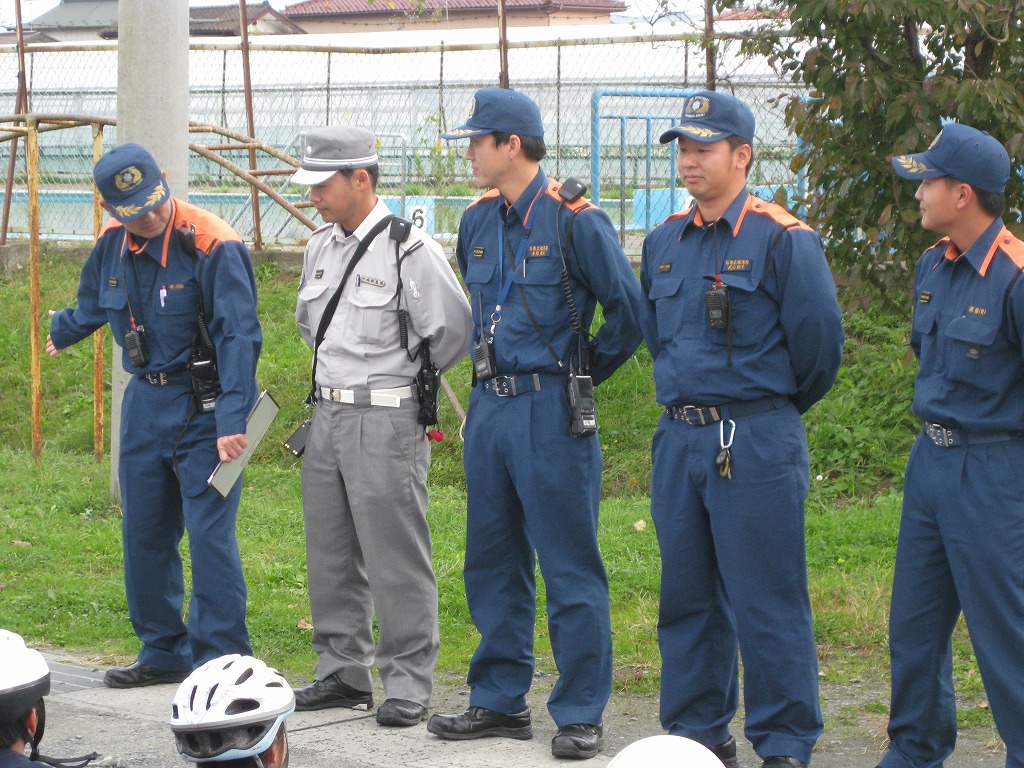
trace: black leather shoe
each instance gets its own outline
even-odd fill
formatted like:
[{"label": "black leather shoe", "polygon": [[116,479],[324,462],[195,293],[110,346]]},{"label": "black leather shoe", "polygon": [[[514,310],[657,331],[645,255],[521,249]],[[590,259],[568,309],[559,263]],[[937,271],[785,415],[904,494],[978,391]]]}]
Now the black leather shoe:
[{"label": "black leather shoe", "polygon": [[739,768],[739,764],[737,756],[737,751],[736,742],[734,737],[730,737],[728,741],[716,746],[710,747],[710,751],[720,760],[725,768]]},{"label": "black leather shoe", "polygon": [[522,740],[532,739],[530,708],[519,713],[507,714],[479,707],[471,707],[462,714],[436,714],[431,716],[427,724],[427,731],[445,739],[466,740],[487,737],[504,737]]},{"label": "black leather shoe", "polygon": [[552,740],[552,755],[558,758],[575,759],[587,759],[596,756],[603,746],[603,729],[601,725],[585,724],[571,724],[559,728],[557,733]]},{"label": "black leather shoe", "polygon": [[137,661],[130,666],[109,668],[104,675],[104,683],[107,687],[123,689],[134,688],[160,684],[180,683],[190,675],[192,670],[166,670],[147,666]]},{"label": "black leather shoe", "polygon": [[392,726],[405,727],[417,725],[426,718],[427,708],[412,701],[392,698],[388,698],[377,708],[376,719],[377,723],[382,726]]},{"label": "black leather shoe", "polygon": [[322,680],[318,680],[306,687],[295,691],[295,711],[309,711],[335,707],[369,711],[373,706],[372,692],[360,691],[346,684],[335,673]]},{"label": "black leather shoe", "polygon": [[794,757],[784,756],[771,756],[766,758],[762,764],[762,768],[807,768],[808,764]]}]

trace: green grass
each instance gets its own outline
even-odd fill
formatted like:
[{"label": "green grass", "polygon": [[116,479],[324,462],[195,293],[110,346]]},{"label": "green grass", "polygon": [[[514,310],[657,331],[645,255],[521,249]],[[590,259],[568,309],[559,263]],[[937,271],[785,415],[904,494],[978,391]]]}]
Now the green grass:
[{"label": "green grass", "polygon": [[[92,461],[92,348],[88,341],[42,362],[44,449],[39,465],[30,456],[28,276],[0,278],[0,393],[0,625],[25,634],[31,641],[80,651],[100,663],[131,660],[138,648],[128,620],[122,582],[119,509],[108,502],[109,465]],[[848,340],[845,364],[831,393],[806,416],[810,445],[812,487],[807,509],[808,564],[823,683],[887,679],[887,619],[904,465],[917,426],[909,413],[914,370],[906,360],[908,316],[871,307],[846,312]],[[296,331],[293,315],[297,277],[266,261],[257,267],[265,342],[258,375],[262,386],[272,392],[283,410],[247,472],[238,529],[249,589],[251,635],[256,652],[297,683],[310,678],[315,657],[311,649],[298,463],[280,445],[303,416],[302,400],[309,388],[309,350]],[[660,668],[656,636],[660,559],[649,511],[650,442],[660,411],[654,401],[650,356],[644,347],[597,391],[605,462],[600,538],[611,585],[617,691],[656,696]],[[440,595],[441,652],[438,679],[461,683],[478,638],[467,611],[463,586],[465,491],[457,417],[446,402],[440,412],[447,439],[433,449],[430,517]],[[991,721],[966,631],[961,625],[954,640],[954,659],[965,724],[990,726]],[[43,257],[40,320],[45,340],[46,310],[73,303],[80,262],[52,247]],[[536,651],[540,671],[554,673],[540,583]],[[468,400],[469,367],[465,360],[447,376],[463,404]],[[887,707],[887,700],[862,703],[862,712]]]}]

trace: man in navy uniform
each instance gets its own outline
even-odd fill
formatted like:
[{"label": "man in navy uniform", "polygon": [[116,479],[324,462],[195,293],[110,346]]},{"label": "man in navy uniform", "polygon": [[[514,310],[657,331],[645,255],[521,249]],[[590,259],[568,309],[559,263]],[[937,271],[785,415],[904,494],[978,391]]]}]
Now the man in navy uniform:
[{"label": "man in navy uniform", "polygon": [[[491,189],[467,209],[459,226],[457,260],[470,293],[475,327],[472,343],[475,377],[467,422],[464,455],[468,496],[467,537],[464,577],[470,612],[482,637],[469,668],[470,708],[462,714],[431,716],[427,730],[446,739],[466,739],[493,736],[532,738],[531,716],[525,700],[534,673],[533,634],[536,608],[535,551],[545,582],[552,651],[560,674],[548,700],[548,709],[558,728],[551,744],[555,757],[592,758],[602,747],[602,714],[611,689],[612,657],[608,584],[597,542],[602,460],[597,434],[573,436],[567,390],[569,374],[589,374],[595,386],[610,376],[635,350],[640,340],[638,321],[639,285],[606,214],[580,197],[582,189],[564,190],[539,167],[545,153],[540,109],[529,97],[511,89],[483,89],[475,93],[473,111],[466,123],[441,138],[469,138],[468,160],[479,185]],[[592,341],[586,339],[598,302],[606,320]]]},{"label": "man in navy uniform", "polygon": [[823,728],[818,697],[817,658],[806,572],[804,502],[810,485],[806,433],[800,415],[827,393],[837,375],[844,338],[836,291],[817,233],[779,206],[749,195],[745,185],[752,161],[755,121],[749,106],[727,93],[702,91],[686,98],[679,124],[660,136],[663,144],[677,139],[677,169],[695,203],[658,226],[644,242],[641,270],[643,332],[653,358],[657,401],[665,408],[652,442],[652,507],[662,559],[658,642],[662,655],[661,722],[671,734],[690,738],[712,749],[728,768],[736,768],[736,743],[728,728],[738,706],[739,654],[744,668],[745,732],[766,768],[804,768]]},{"label": "man in navy uniform", "polygon": [[[246,418],[257,396],[255,373],[263,338],[256,311],[256,283],[247,248],[237,233],[214,215],[171,196],[166,180],[152,155],[139,144],[124,144],[109,151],[95,164],[94,179],[110,216],[82,270],[76,307],[52,313],[46,352],[52,355],[85,338],[107,322],[124,349],[122,365],[131,376],[124,395],[120,436],[119,480],[122,496],[125,583],[130,619],[142,646],[134,665],[107,670],[104,680],[109,687],[125,688],[182,681],[194,667],[227,653],[252,654],[246,626],[246,590],[235,531],[241,481],[223,498],[206,482],[218,462],[236,460],[246,447]],[[193,577],[187,627],[182,618],[184,588],[179,543],[187,528]],[[200,334],[200,309],[208,328]]]},{"label": "man in navy uniform", "polygon": [[951,636],[962,610],[997,728],[1007,748],[1007,768],[1024,767],[1024,473],[1024,279],[1024,245],[1002,222],[1011,161],[1001,143],[988,134],[960,123],[945,124],[927,152],[893,157],[892,166],[900,177],[921,181],[916,193],[923,227],[944,237],[922,255],[916,266],[911,346],[919,361],[912,412],[924,422],[907,464],[890,615],[891,695],[888,750],[881,762],[882,768],[936,768],[952,754],[958,732],[952,672]]}]

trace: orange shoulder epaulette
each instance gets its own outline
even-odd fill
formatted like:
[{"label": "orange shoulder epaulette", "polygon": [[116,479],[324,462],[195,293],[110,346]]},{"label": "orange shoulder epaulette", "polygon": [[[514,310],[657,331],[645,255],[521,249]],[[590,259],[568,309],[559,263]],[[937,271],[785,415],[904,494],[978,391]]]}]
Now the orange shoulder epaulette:
[{"label": "orange shoulder epaulette", "polygon": [[241,237],[229,224],[210,212],[189,203],[176,199],[175,219],[172,226],[176,227],[193,225],[195,230],[196,247],[205,254],[210,254],[221,242],[242,241]]},{"label": "orange shoulder epaulette", "polygon": [[[596,207],[589,199],[582,195],[572,202],[565,201],[566,206],[571,210],[576,213],[590,207]],[[549,178],[548,188],[544,191],[547,195],[556,199],[562,201],[561,197],[558,193],[562,186],[562,183]]]},{"label": "orange shoulder epaulette", "polygon": [[469,203],[467,210],[481,202],[495,198],[500,194],[498,188],[494,188],[489,190]]},{"label": "orange shoulder epaulette", "polygon": [[686,217],[690,215],[694,208],[694,204],[691,203],[691,205],[684,209],[671,214],[667,217],[666,221],[682,218]]},{"label": "orange shoulder epaulette", "polygon": [[1010,259],[1018,269],[1024,269],[1024,243],[1005,227],[997,239],[998,246]]},{"label": "orange shoulder epaulette", "polygon": [[796,228],[811,230],[812,228],[804,222],[793,215],[783,207],[775,203],[762,200],[751,194],[750,209],[758,214],[767,216],[787,229]]},{"label": "orange shoulder epaulette", "polygon": [[102,227],[97,239],[101,237],[111,230],[119,227],[123,227],[122,223],[113,217],[111,216],[105,223]]}]

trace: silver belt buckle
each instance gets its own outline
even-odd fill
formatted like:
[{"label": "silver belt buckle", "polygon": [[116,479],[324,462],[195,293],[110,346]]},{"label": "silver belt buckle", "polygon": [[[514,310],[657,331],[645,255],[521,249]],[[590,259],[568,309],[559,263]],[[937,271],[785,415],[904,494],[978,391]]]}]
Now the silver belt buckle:
[{"label": "silver belt buckle", "polygon": [[494,393],[501,397],[514,396],[516,393],[515,380],[515,376],[499,375],[494,377],[490,380]]},{"label": "silver belt buckle", "polygon": [[927,429],[927,433],[931,440],[938,446],[946,448],[955,446],[953,430],[946,428],[941,425],[933,423],[928,423]]},{"label": "silver belt buckle", "polygon": [[703,409],[699,407],[691,405],[684,405],[681,409],[683,420],[687,423],[694,426],[703,426],[708,423],[704,415]]}]

